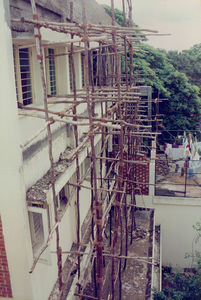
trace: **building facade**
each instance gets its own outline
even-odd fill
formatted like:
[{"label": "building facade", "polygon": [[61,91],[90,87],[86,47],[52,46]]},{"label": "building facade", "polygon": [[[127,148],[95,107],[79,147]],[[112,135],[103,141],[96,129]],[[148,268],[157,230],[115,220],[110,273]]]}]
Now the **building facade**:
[{"label": "building facade", "polygon": [[[120,159],[121,163],[114,167],[111,166],[120,151],[115,147],[119,144],[122,127],[118,124],[122,114],[121,110],[114,110],[117,92],[112,91],[106,84],[115,82],[120,67],[114,67],[114,75],[104,77],[112,70],[110,56],[101,60],[105,64],[100,64],[97,47],[104,49],[105,35],[100,36],[98,44],[92,33],[91,37],[92,41],[90,50],[95,53],[90,65],[95,79],[88,78],[94,92],[97,84],[106,86],[104,98],[109,98],[108,103],[111,118],[106,133],[103,132],[106,110],[107,105],[102,106],[99,94],[91,117],[86,100],[86,72],[84,50],[87,44],[79,36],[74,39],[72,52],[72,34],[55,30],[42,26],[40,33],[43,61],[45,87],[47,88],[49,120],[45,119],[44,98],[44,83],[41,79],[41,65],[35,41],[33,26],[29,21],[32,17],[31,3],[23,0],[9,2],[5,0],[0,3],[0,27],[2,47],[0,48],[1,66],[0,70],[2,99],[0,103],[1,127],[1,158],[0,173],[1,185],[0,196],[1,200],[0,213],[0,259],[1,263],[0,280],[0,297],[21,300],[43,300],[49,298],[58,278],[58,253],[55,229],[59,227],[60,239],[60,247],[63,251],[61,264],[64,266],[69,253],[78,239],[79,234],[84,236],[91,209],[94,187],[94,181],[92,169],[96,168],[98,196],[105,200],[100,203],[107,213],[107,207],[114,206],[110,199],[115,195],[111,189],[120,189],[117,201],[121,201],[119,195],[131,189],[123,189],[120,172],[135,182],[134,187],[136,194],[145,195],[149,194],[149,161],[143,153],[139,154],[142,137],[138,138],[138,142],[125,130],[124,139],[133,150],[121,153]],[[70,2],[36,0],[39,20],[46,21],[53,25],[57,22],[81,22],[81,1],[74,1],[74,14],[70,16]],[[95,1],[89,0],[86,5],[87,22],[95,24],[111,24],[111,19]],[[126,110],[130,119],[124,118],[128,122],[134,121],[134,131],[139,131],[147,126],[135,122],[137,107],[133,104],[139,97],[139,89],[135,86],[129,90]],[[72,116],[72,103],[66,100],[75,98],[79,105],[73,113],[73,119],[62,119],[62,114]],[[91,118],[96,121],[96,133],[91,144],[91,136],[86,135],[95,128],[87,121]],[[102,182],[103,178],[110,169],[111,174],[105,186]],[[49,160],[50,142],[52,143],[53,166]],[[71,290],[67,299],[75,299],[74,290]],[[55,198],[52,189],[52,168],[54,180]],[[46,129],[51,125],[51,142]],[[93,152],[97,156],[94,164],[92,156]],[[103,223],[96,218],[97,227]],[[134,170],[133,165],[137,160],[139,164]],[[154,232],[154,221],[150,228]],[[122,93],[127,91],[123,84]],[[127,167],[130,159],[132,167]],[[83,200],[78,205],[78,198]],[[94,208],[99,212],[100,206]],[[105,143],[108,149],[103,150]],[[134,201],[131,195],[129,201]],[[136,202],[130,204],[136,207]],[[118,177],[118,186],[115,182]],[[107,27],[104,32],[111,29]]]}]

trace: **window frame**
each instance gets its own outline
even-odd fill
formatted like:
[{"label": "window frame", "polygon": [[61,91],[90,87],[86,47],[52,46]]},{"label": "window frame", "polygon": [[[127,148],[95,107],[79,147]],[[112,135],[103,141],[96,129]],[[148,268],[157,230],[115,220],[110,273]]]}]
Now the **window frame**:
[{"label": "window frame", "polygon": [[[15,45],[14,46],[14,51],[13,49],[14,55],[14,70],[15,76],[16,90],[17,102],[25,106],[34,104],[35,102],[34,89],[34,85],[33,66],[33,57],[32,48],[30,47],[19,47]],[[27,99],[23,99],[23,93],[22,89],[23,89],[21,73],[20,54],[20,50],[24,50],[22,49],[28,49],[29,61],[30,82],[31,92],[31,103],[26,104],[23,102]]]},{"label": "window frame", "polygon": [[[61,217],[65,212],[67,207],[70,203],[71,188],[70,187],[68,183],[70,182],[68,181],[60,190],[57,194],[56,197],[57,201],[56,206],[57,204],[57,210],[60,215],[61,213]],[[66,197],[66,202],[65,202],[60,198],[64,195],[65,199]]]},{"label": "window frame", "polygon": [[54,55],[58,54],[57,53],[57,49],[54,47],[45,47],[44,52],[45,50],[45,61],[46,73],[46,77],[47,89],[48,95],[51,95],[51,97],[56,97],[56,96],[58,92],[57,71],[57,60],[55,56],[53,57],[54,61],[54,65],[55,81],[55,94],[52,94],[51,90],[50,69],[50,60],[49,49],[54,50]]},{"label": "window frame", "polygon": [[85,66],[84,68],[85,62],[85,54],[83,53],[81,53],[81,80],[82,88],[86,87],[85,86]]},{"label": "window frame", "polygon": [[[70,54],[68,57],[69,71],[68,69],[69,75],[69,85],[70,93],[72,93],[74,89],[73,76],[72,64],[71,63]],[[74,62],[74,70],[75,68],[75,60]],[[75,76],[76,78],[76,73]]]},{"label": "window frame", "polygon": [[[28,209],[28,215],[29,223],[30,235],[32,247],[33,258],[37,257],[37,256],[40,252],[40,251],[45,244],[48,238],[49,234],[49,216],[48,209],[37,207],[29,206]],[[34,230],[32,221],[30,221],[30,218],[29,213],[37,213],[42,215],[42,220],[43,230],[44,240],[35,251],[33,245],[33,241],[32,237],[34,233]],[[50,253],[48,249],[48,247],[41,256],[39,261],[50,264]]]}]

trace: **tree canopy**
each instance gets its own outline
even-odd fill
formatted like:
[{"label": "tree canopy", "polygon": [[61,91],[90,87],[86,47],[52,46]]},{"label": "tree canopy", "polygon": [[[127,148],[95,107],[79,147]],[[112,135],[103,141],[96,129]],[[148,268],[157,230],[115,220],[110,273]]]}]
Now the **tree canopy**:
[{"label": "tree canopy", "polygon": [[[149,45],[140,42],[140,51],[134,53],[133,57],[134,75],[141,81],[143,85],[148,85],[152,87],[153,91],[152,97],[157,99],[158,95],[162,98],[168,99],[161,104],[160,105],[160,111],[163,115],[163,124],[166,130],[171,131],[175,137],[180,131],[192,131],[199,130],[200,108],[200,99],[199,95],[201,84],[201,45],[196,45],[189,50],[182,51],[182,53],[178,53],[177,51],[166,51],[161,49],[157,49]],[[115,15],[117,23],[122,26],[123,24],[123,14],[120,10],[115,10]],[[122,66],[124,72],[125,70],[125,58],[122,54]],[[107,12],[111,15],[111,8],[108,6],[104,6]],[[129,72],[129,57],[127,57],[128,69]]]},{"label": "tree canopy", "polygon": [[167,57],[169,61],[175,68],[177,70],[186,74],[186,75],[189,79],[190,83],[197,85],[201,90],[201,44],[197,44],[188,50],[184,50],[180,52],[176,51],[171,51],[167,52]]}]

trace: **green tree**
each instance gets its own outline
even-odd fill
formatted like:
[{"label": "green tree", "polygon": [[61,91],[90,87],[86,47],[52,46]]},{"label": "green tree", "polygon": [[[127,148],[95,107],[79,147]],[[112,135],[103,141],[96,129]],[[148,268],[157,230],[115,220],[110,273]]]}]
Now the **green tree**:
[{"label": "green tree", "polygon": [[174,130],[173,135],[176,136],[179,131],[183,130],[187,131],[198,130],[200,114],[200,107],[199,88],[196,86],[189,83],[187,76],[183,73],[177,71],[169,61],[164,51],[159,50],[147,45],[142,46],[142,52],[135,53],[133,58],[134,70],[136,75],[140,74],[140,78],[144,78],[144,84],[152,86],[153,90],[153,98],[156,98],[159,94],[161,98],[166,98],[167,100],[160,105],[160,111],[163,115],[163,124],[167,130],[172,131]]},{"label": "green tree", "polygon": [[175,131],[183,130],[187,131],[198,130],[199,121],[200,115],[200,107],[199,88],[196,86],[189,83],[188,79],[185,74],[177,71],[174,71],[167,76],[164,82],[166,88],[169,92],[169,98],[168,96],[169,101],[164,103],[161,111],[164,115],[164,125],[167,130],[177,130]]},{"label": "green tree", "polygon": [[[195,78],[201,80],[201,45],[196,45],[188,51],[183,51],[181,54],[176,51],[167,51],[155,48],[141,42],[139,43],[140,51],[134,52],[133,57],[134,77],[136,81],[136,84],[150,85],[153,91],[153,99],[159,97],[168,99],[161,104],[160,105],[160,111],[163,115],[163,124],[166,130],[171,131],[175,137],[180,131],[190,131],[199,130],[198,126],[200,117],[200,107],[199,88],[191,83],[195,82],[190,65],[193,65],[194,70],[199,71],[200,75]],[[123,13],[119,10],[115,9],[115,17],[118,24],[122,26],[123,24]],[[122,54],[121,59],[122,71],[125,72],[125,56]],[[111,7],[104,5],[107,13],[111,16]],[[130,57],[127,55],[127,62],[128,72],[130,72]],[[198,67],[194,66],[197,61]],[[187,76],[191,73],[191,77]],[[188,78],[192,79],[190,82]]]},{"label": "green tree", "polygon": [[[115,20],[120,26],[124,26],[124,21],[123,12],[118,9],[114,9],[115,19]],[[112,11],[110,6],[104,4],[101,6],[103,6],[107,14],[111,16],[112,18]]]},{"label": "green tree", "polygon": [[153,299],[156,300],[169,300],[167,299],[176,300],[200,300],[201,298],[201,277],[199,273],[200,272],[197,272],[188,276],[183,273],[177,272],[173,272],[173,273],[166,275],[166,282],[168,286],[161,291],[159,292],[155,291]]},{"label": "green tree", "polygon": [[201,90],[201,44],[197,44],[188,50],[184,50],[180,52],[176,51],[168,51],[167,54],[168,59],[175,68],[177,70],[186,74],[189,79],[190,83],[197,85]]}]

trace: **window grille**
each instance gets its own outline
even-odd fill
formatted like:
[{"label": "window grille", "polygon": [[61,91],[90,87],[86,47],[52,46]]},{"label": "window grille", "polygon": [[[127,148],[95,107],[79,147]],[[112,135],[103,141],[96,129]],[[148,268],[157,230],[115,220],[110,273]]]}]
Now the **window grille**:
[{"label": "window grille", "polygon": [[81,69],[82,83],[82,88],[85,84],[84,71],[84,54],[81,54]]},{"label": "window grille", "polygon": [[14,67],[15,81],[16,90],[17,102],[19,102],[18,85],[17,76],[17,63],[16,59],[17,61],[15,53],[15,48],[13,48],[14,58]]},{"label": "window grille", "polygon": [[44,236],[43,220],[42,215],[41,213],[34,212],[30,212],[29,210],[29,219],[31,232],[31,236],[33,252],[35,255],[37,252],[43,244],[45,239]]},{"label": "window grille", "polygon": [[69,75],[70,87],[70,91],[74,90],[73,89],[73,79],[72,66],[70,56],[69,59]]},{"label": "window grille", "polygon": [[49,68],[49,82],[50,94],[52,95],[56,95],[56,74],[55,59],[54,54],[55,56],[55,50],[51,48],[48,48],[48,54],[49,58],[48,56]]},{"label": "window grille", "polygon": [[14,64],[15,66],[15,75],[16,85],[17,99],[19,103],[20,101],[23,105],[27,105],[32,104],[33,100],[32,89],[32,81],[31,70],[30,57],[30,53],[29,48],[24,48],[16,51],[15,54]]}]

